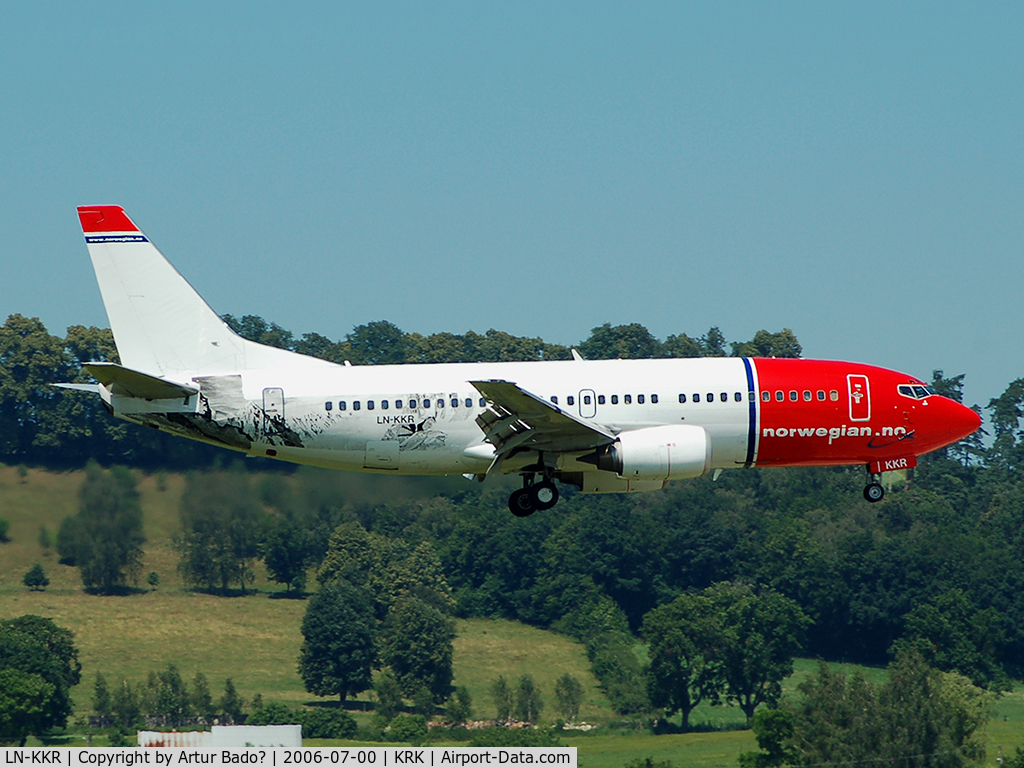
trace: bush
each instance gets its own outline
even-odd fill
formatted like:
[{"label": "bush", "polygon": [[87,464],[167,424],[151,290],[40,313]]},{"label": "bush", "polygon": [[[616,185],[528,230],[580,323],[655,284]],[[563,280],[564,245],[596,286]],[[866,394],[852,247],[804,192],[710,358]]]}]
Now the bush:
[{"label": "bush", "polygon": [[271,702],[254,710],[247,719],[246,724],[251,725],[286,725],[299,723],[303,720],[299,715],[283,704],[276,702]]},{"label": "bush", "polygon": [[409,715],[403,714],[395,717],[391,722],[387,735],[387,740],[415,744],[419,744],[426,740],[428,732],[426,718],[421,715]]},{"label": "bush", "polygon": [[518,729],[498,727],[485,729],[477,733],[469,742],[469,746],[474,747],[552,747],[563,746],[550,731],[530,728],[518,728]]},{"label": "bush", "polygon": [[0,542],[8,542],[9,521],[3,518],[0,518]]},{"label": "bush", "polygon": [[301,718],[303,729],[303,737],[313,739],[350,739],[355,737],[357,732],[357,724],[353,717],[343,710],[318,707],[303,712]]}]

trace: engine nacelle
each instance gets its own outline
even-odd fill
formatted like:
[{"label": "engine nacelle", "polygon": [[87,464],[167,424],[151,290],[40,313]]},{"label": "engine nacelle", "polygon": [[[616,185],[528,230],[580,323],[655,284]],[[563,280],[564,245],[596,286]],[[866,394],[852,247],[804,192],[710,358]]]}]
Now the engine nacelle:
[{"label": "engine nacelle", "polygon": [[712,446],[706,430],[699,426],[679,425],[647,428],[621,433],[616,442],[598,449],[595,453],[580,457],[578,461],[595,465],[602,470],[613,472],[621,478],[633,480],[656,480],[679,479],[698,477],[710,471]]}]

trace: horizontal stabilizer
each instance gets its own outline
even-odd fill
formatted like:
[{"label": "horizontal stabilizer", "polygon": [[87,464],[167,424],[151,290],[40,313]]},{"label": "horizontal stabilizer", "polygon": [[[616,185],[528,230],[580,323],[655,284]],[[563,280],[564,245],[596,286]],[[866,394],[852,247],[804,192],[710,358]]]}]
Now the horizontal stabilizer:
[{"label": "horizontal stabilizer", "polygon": [[54,383],[50,385],[63,389],[88,392],[95,394],[99,394],[99,386],[95,384],[63,383]]},{"label": "horizontal stabilizer", "polygon": [[151,400],[186,398],[198,393],[198,388],[173,382],[107,362],[89,362],[81,367],[115,394]]}]

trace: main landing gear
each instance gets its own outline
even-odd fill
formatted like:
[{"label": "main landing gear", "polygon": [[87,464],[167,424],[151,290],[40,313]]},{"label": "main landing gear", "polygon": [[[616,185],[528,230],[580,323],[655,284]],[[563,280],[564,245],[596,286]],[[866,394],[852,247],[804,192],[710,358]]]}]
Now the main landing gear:
[{"label": "main landing gear", "polygon": [[881,474],[869,472],[869,482],[863,491],[864,497],[868,502],[873,503],[881,501],[886,493],[880,482],[881,478]]},{"label": "main landing gear", "polygon": [[549,509],[555,505],[560,497],[557,487],[548,474],[542,475],[539,482],[535,481],[536,473],[532,472],[527,472],[522,474],[523,480],[523,487],[513,492],[509,499],[509,508],[516,517],[525,517],[530,515],[535,511]]}]

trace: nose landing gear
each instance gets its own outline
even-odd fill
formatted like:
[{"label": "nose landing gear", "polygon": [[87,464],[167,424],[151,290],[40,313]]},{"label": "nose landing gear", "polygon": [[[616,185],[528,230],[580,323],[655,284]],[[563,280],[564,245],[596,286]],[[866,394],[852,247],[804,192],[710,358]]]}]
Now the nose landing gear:
[{"label": "nose landing gear", "polygon": [[526,517],[538,510],[547,510],[554,506],[560,497],[556,486],[549,476],[545,474],[539,482],[535,482],[535,472],[523,473],[523,487],[513,492],[509,499],[509,508],[516,517]]},{"label": "nose landing gear", "polygon": [[880,484],[881,477],[881,473],[869,473],[869,482],[863,491],[864,497],[869,503],[875,503],[882,500],[885,494],[884,487]]}]

